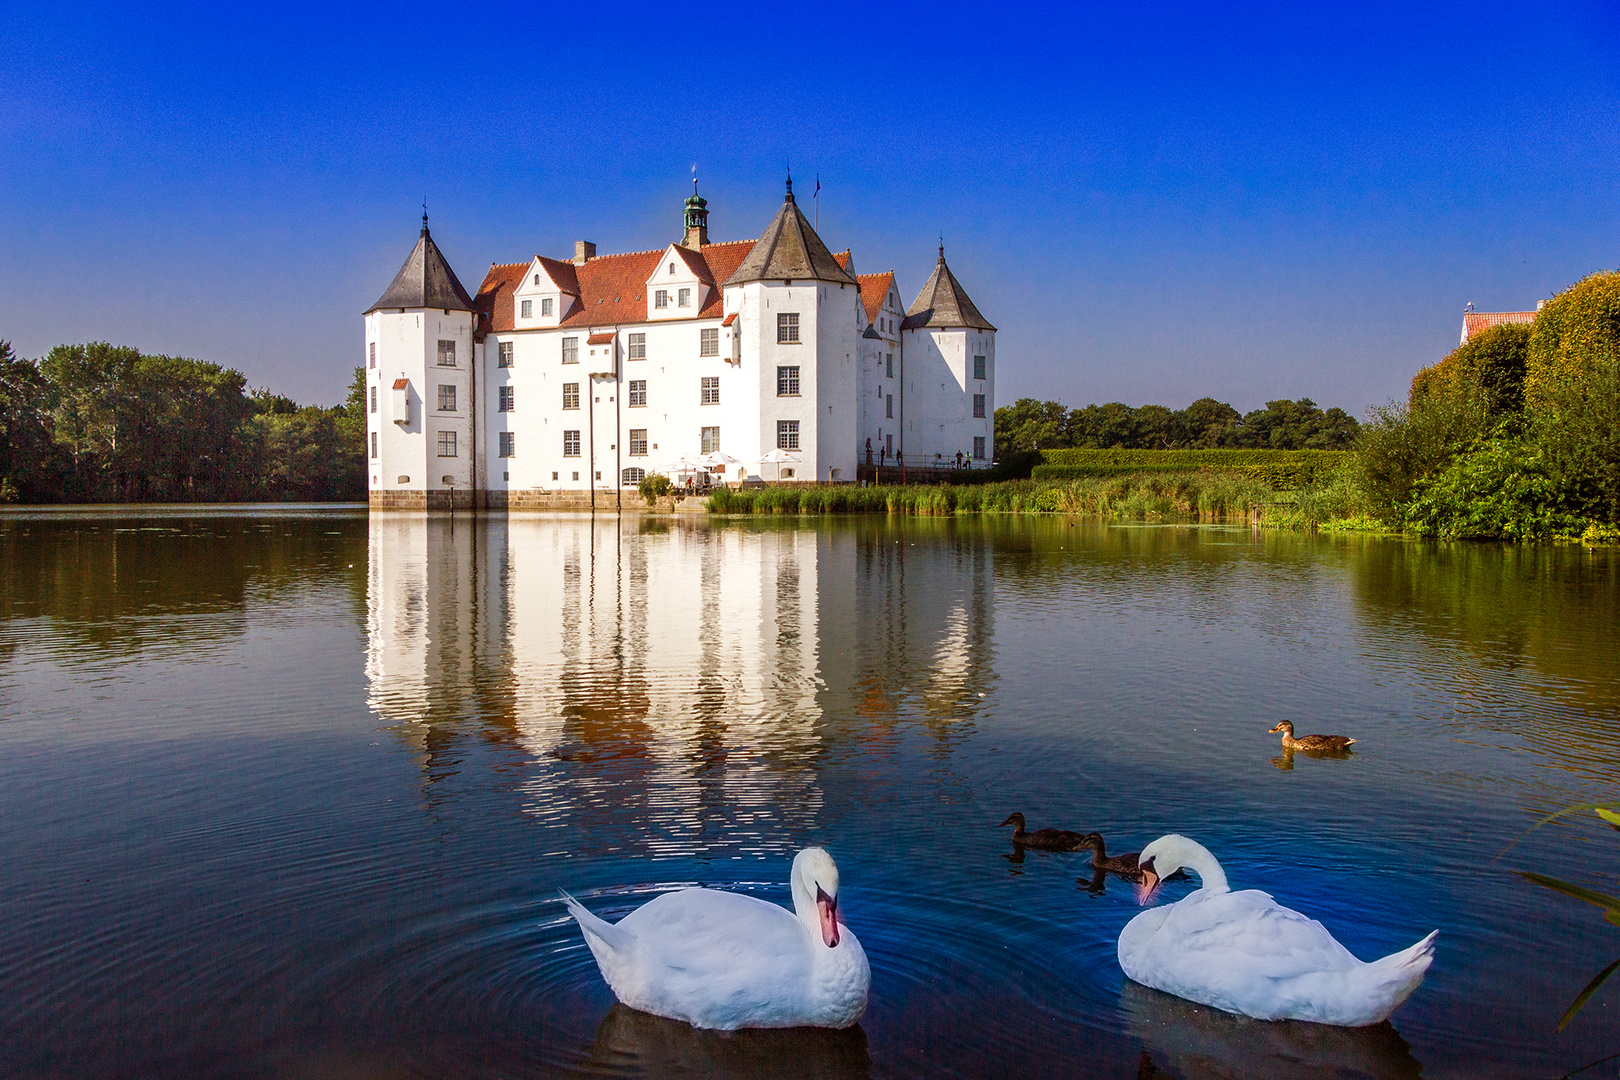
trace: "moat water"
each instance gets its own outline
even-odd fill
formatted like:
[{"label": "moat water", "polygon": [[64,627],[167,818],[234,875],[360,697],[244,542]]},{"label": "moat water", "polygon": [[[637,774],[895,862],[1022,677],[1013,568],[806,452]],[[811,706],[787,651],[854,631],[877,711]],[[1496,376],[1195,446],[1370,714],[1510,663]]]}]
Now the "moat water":
[{"label": "moat water", "polygon": [[[1620,1043],[1620,976],[1560,1034],[1554,1028],[1576,994],[1620,952],[1620,932],[1594,908],[1515,877],[1521,868],[1620,892],[1620,836],[1586,812],[1523,835],[1541,818],[1568,805],[1620,798],[1620,556],[1572,547],[1446,545],[1189,526],[1112,526],[1076,519],[701,521],[413,516],[296,508],[4,514],[0,539],[0,1076],[47,1077],[873,1076],[1490,1077],[1620,1076]],[[1237,887],[1258,887],[1320,921],[1367,960],[1440,930],[1436,964],[1392,1023],[1363,1031],[1241,1021],[1127,983],[1114,959],[1117,933],[1138,910],[1131,888],[1094,879],[1078,855],[1018,855],[997,823],[1017,809],[1038,825],[1099,831],[1120,851],[1177,830],[1208,845]],[[706,1034],[617,1007],[556,895],[560,887],[614,919],[663,890],[696,882],[787,903],[790,856],[810,842],[827,846],[842,870],[842,914],[872,958],[871,1008],[850,1032]],[[1279,720],[1360,739],[1347,759],[1287,756],[1267,729]]]}]

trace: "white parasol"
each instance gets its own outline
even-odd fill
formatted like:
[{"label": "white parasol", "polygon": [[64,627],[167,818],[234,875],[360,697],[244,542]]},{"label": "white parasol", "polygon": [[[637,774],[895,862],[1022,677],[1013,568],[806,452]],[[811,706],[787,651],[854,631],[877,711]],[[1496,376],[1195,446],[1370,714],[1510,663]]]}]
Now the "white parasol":
[{"label": "white parasol", "polygon": [[781,481],[781,465],[785,463],[795,463],[799,460],[797,456],[777,447],[760,459],[761,463],[773,463],[778,465],[778,481]]}]

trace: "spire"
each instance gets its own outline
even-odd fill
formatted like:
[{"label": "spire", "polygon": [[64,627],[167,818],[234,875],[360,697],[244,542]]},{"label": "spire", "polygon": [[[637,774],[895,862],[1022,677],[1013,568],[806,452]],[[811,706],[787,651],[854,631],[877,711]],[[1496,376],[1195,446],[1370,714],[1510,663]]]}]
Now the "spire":
[{"label": "spire", "polygon": [[708,215],[707,202],[698,192],[698,182],[694,165],[693,186],[693,194],[685,201],[684,214],[685,233],[681,246],[694,250],[699,250],[708,243],[707,219]]},{"label": "spire", "polygon": [[468,311],[474,310],[472,301],[430,235],[425,207],[418,241],[393,281],[382,296],[366,313],[382,309],[432,309]]},{"label": "spire", "polygon": [[738,284],[762,280],[815,280],[858,285],[855,279],[836,259],[797,206],[793,196],[789,178],[783,206],[726,284]]},{"label": "spire", "polygon": [[970,328],[993,331],[995,327],[986,320],[970,299],[945,262],[943,241],[941,237],[938,260],[934,272],[908,310],[901,329],[913,329],[925,327],[942,328]]}]

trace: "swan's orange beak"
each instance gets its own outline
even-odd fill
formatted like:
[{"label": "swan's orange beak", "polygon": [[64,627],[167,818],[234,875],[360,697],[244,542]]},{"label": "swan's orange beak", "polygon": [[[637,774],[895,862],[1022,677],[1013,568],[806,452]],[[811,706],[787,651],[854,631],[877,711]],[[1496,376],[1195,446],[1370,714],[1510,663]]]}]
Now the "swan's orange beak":
[{"label": "swan's orange beak", "polygon": [[825,945],[831,949],[839,944],[839,928],[836,898],[828,896],[818,885],[817,890],[816,904],[819,916],[821,933]]},{"label": "swan's orange beak", "polygon": [[1152,899],[1161,879],[1153,867],[1154,859],[1150,857],[1146,862],[1140,865],[1139,869],[1142,875],[1142,880],[1138,887],[1137,896],[1139,905],[1145,905]]}]

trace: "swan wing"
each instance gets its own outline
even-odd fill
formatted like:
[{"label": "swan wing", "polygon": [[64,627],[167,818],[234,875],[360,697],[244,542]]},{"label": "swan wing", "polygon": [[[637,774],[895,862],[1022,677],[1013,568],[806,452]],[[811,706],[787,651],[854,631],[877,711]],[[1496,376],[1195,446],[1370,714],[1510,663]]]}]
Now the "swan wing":
[{"label": "swan wing", "polygon": [[1158,944],[1179,954],[1175,966],[1214,973],[1223,970],[1249,979],[1284,980],[1314,973],[1351,970],[1361,963],[1319,922],[1277,903],[1270,895],[1258,890],[1245,890],[1203,898],[1201,903],[1182,902],[1172,906],[1165,920]]}]

